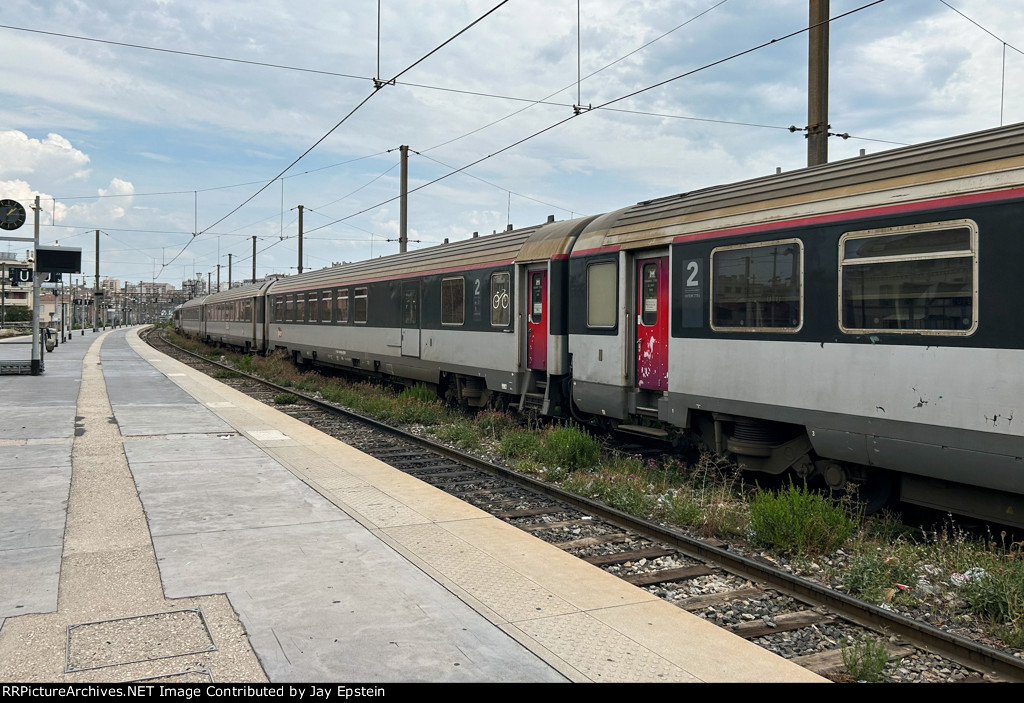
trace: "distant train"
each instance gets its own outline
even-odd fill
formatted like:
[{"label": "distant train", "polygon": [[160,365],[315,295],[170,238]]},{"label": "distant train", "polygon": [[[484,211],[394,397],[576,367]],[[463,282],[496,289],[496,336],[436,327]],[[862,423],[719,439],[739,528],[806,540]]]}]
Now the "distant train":
[{"label": "distant train", "polygon": [[179,329],[202,339],[258,352],[283,350],[301,365],[333,366],[432,385],[451,400],[470,407],[509,406],[628,432],[689,437],[753,471],[821,477],[832,488],[859,483],[862,497],[876,503],[888,497],[1024,526],[1024,125],[1017,125],[644,202],[603,215],[545,224],[299,275],[190,300],[175,313]]}]

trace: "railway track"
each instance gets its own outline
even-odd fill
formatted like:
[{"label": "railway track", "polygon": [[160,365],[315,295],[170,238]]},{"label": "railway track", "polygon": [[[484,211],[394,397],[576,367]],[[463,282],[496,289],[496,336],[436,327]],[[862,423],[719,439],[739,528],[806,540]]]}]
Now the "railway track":
[{"label": "railway track", "polygon": [[[248,375],[170,344],[162,335],[148,335],[149,344],[209,374],[226,371],[239,375],[220,380],[468,503],[737,634],[825,676],[841,680],[846,669],[842,657],[842,640],[863,641],[866,636],[885,643],[890,661],[903,661],[889,673],[897,680],[941,681],[970,680],[1024,681],[1024,662],[1018,657],[872,605],[787,572],[765,561],[736,554],[720,542],[699,540],[633,516],[437,442]],[[300,397],[295,404],[274,404],[282,392]]]}]

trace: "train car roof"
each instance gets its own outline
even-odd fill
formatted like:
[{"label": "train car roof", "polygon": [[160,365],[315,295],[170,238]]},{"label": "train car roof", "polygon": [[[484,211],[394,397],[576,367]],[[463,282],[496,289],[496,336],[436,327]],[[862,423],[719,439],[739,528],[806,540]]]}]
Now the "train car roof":
[{"label": "train car roof", "polygon": [[570,252],[575,241],[580,232],[598,216],[591,216],[570,220],[548,223],[538,229],[522,246],[516,257],[516,263],[532,263],[567,256]]},{"label": "train car roof", "polygon": [[579,218],[572,220],[555,222],[487,235],[365,261],[349,263],[279,279],[272,285],[274,293],[371,282],[377,280],[443,273],[543,260],[568,254],[577,235],[592,218]]},{"label": "train car roof", "polygon": [[209,296],[206,295],[193,298],[183,303],[180,308],[185,308],[197,306],[201,306],[204,302]]},{"label": "train car roof", "polygon": [[270,286],[274,279],[270,279],[258,283],[234,287],[227,290],[208,295],[204,300],[204,304],[209,304],[239,300],[253,297]]},{"label": "train car roof", "polygon": [[641,202],[595,219],[578,238],[572,254],[577,255],[608,247],[626,249],[662,245],[681,237],[740,227],[757,226],[815,216],[1024,185],[1024,123],[848,159],[793,171]]}]

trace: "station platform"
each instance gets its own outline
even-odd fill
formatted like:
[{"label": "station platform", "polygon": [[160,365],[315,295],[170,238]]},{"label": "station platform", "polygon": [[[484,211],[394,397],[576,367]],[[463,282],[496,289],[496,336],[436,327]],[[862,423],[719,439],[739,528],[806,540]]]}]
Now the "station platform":
[{"label": "station platform", "polygon": [[[44,375],[0,378],[6,409],[0,416],[0,681],[76,683],[137,681],[230,682],[813,682],[823,679],[341,443],[146,346],[131,328],[75,336],[47,355]],[[0,344],[0,359],[19,348]]]}]

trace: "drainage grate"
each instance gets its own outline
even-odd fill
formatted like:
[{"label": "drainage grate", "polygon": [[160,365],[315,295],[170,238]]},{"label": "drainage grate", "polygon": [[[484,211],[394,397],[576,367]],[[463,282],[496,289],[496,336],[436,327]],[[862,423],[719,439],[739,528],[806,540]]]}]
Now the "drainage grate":
[{"label": "drainage grate", "polygon": [[66,673],[217,650],[201,610],[197,608],[149,615],[73,625],[68,626],[66,648]]}]

